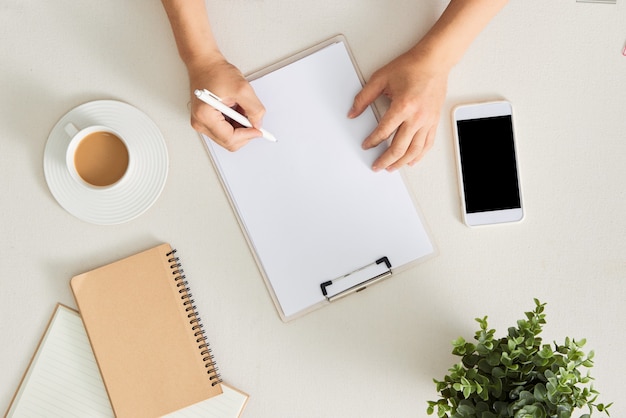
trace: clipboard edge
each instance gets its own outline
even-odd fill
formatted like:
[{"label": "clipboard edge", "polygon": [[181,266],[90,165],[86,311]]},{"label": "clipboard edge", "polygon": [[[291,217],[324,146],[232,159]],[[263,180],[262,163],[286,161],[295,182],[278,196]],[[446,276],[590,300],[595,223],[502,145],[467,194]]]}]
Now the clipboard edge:
[{"label": "clipboard edge", "polygon": [[[286,323],[303,316],[331,303],[328,299],[324,298],[318,302],[290,315],[286,315],[282,308],[251,239],[244,221],[240,215],[222,173],[219,163],[213,154],[212,148],[219,145],[212,143],[210,138],[202,134],[198,134],[207,152],[220,183],[246,241],[249,250],[265,283],[268,292],[275,306],[280,319]],[[365,84],[364,78],[356,61],[345,36],[340,33],[318,43],[288,56],[258,70],[245,74],[247,81],[252,81],[295,62],[331,45],[341,42],[345,47],[362,86]],[[438,255],[438,250],[432,238],[432,234],[423,216],[412,189],[409,187],[404,170],[401,170],[401,177],[418,216],[425,229],[426,234],[433,248],[432,252],[396,268],[392,268],[391,272],[394,276]],[[370,106],[377,121],[380,121],[380,114],[374,102]],[[384,280],[377,280],[364,288]]]}]

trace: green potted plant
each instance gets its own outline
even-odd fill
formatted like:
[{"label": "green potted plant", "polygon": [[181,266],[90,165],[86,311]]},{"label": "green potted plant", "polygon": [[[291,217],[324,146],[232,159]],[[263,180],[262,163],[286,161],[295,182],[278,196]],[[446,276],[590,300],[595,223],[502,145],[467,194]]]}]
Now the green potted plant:
[{"label": "green potted plant", "polygon": [[563,344],[543,344],[539,335],[545,322],[544,304],[535,299],[535,309],[526,313],[526,319],[517,321],[517,327],[509,327],[507,337],[494,338],[495,329],[488,329],[487,317],[475,319],[481,325],[475,336],[476,343],[470,343],[461,338],[452,342],[454,355],[462,357],[462,361],[452,367],[442,381],[434,379],[440,398],[436,401],[428,401],[427,414],[435,413],[441,418],[570,418],[576,409],[586,408],[581,418],[588,418],[596,411],[608,414],[609,404],[595,403],[599,393],[593,387],[589,371],[593,364],[593,350],[586,354],[582,351],[585,341],[566,338]]}]

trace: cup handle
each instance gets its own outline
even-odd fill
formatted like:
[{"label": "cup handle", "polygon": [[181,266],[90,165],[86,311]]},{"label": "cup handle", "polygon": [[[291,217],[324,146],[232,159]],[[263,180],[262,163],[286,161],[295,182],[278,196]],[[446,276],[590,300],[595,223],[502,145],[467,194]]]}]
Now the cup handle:
[{"label": "cup handle", "polygon": [[69,135],[70,138],[75,136],[79,131],[75,125],[72,123],[70,122],[66,124],[64,128],[65,132]]}]

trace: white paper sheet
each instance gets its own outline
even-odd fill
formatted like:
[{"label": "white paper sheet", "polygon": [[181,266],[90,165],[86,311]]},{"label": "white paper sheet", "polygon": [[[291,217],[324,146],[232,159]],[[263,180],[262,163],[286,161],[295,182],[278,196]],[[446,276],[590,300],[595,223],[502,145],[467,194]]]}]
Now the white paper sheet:
[{"label": "white paper sheet", "polygon": [[206,143],[264,272],[278,301],[285,320],[325,300],[319,285],[374,262],[387,255],[394,269],[432,253],[434,249],[411,198],[399,173],[373,172],[370,167],[384,147],[367,151],[361,150],[361,143],[378,124],[371,108],[355,120],[346,118],[354,97],[361,88],[361,83],[344,42],[337,42],[251,82],[258,96],[267,108],[263,126],[278,138],[277,144],[257,138],[236,153],[228,152],[204,136]]},{"label": "white paper sheet", "polygon": [[81,318],[76,312],[59,305],[35,355],[7,417],[112,417],[113,415],[106,391],[94,358]]}]

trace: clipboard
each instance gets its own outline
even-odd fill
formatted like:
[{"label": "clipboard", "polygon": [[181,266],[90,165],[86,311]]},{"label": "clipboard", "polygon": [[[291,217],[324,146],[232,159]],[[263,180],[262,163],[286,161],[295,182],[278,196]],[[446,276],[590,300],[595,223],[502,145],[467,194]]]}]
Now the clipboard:
[{"label": "clipboard", "polygon": [[372,105],[358,118],[348,119],[346,115],[364,82],[344,36],[338,35],[246,77],[267,109],[263,126],[279,139],[276,143],[257,138],[236,152],[229,152],[205,136],[201,135],[211,160],[282,320],[288,321],[370,286],[436,254],[436,250],[420,212],[408,190],[400,172],[372,172],[371,165],[384,150],[384,146],[365,151],[360,144],[378,124],[376,109]]}]

